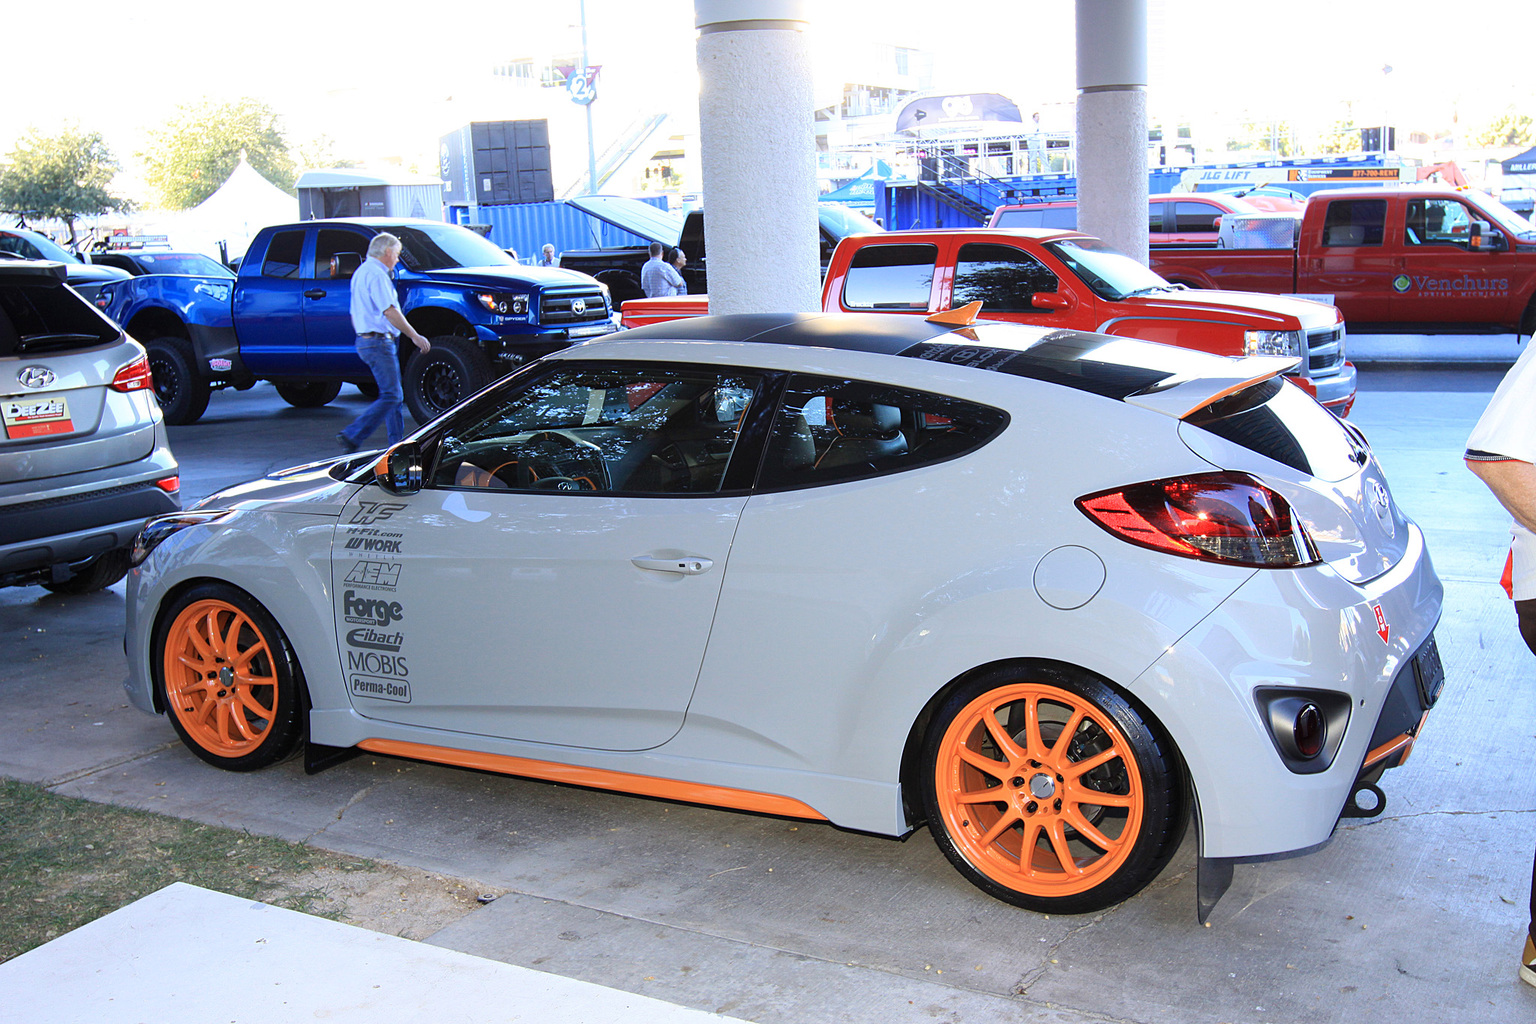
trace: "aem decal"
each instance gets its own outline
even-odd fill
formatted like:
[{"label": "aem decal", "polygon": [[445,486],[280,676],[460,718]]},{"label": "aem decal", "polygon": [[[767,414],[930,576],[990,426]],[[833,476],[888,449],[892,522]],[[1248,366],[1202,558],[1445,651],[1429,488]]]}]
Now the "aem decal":
[{"label": "aem decal", "polygon": [[358,561],[348,573],[344,582],[355,585],[383,589],[394,589],[398,582],[401,564],[379,561]]},{"label": "aem decal", "polygon": [[349,689],[352,695],[405,703],[412,702],[409,681],[370,677],[365,675],[353,674],[349,676]]},{"label": "aem decal", "polygon": [[353,590],[349,589],[344,592],[343,603],[344,620],[350,623],[386,627],[403,619],[403,605],[398,601],[390,601],[357,596]]}]

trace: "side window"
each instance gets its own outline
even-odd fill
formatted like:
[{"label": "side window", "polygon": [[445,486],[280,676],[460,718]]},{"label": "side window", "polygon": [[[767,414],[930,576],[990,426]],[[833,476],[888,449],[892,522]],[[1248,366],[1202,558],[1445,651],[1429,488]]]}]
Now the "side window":
[{"label": "side window", "polygon": [[853,380],[796,375],[791,379],[775,418],[759,486],[765,488],[814,486],[921,467],[966,454],[994,438],[1008,421],[1005,412],[942,396]]},{"label": "side window", "polygon": [[874,244],[865,246],[856,251],[844,281],[843,302],[848,309],[928,309],[937,251],[933,244]]},{"label": "side window", "polygon": [[1464,248],[1470,245],[1472,214],[1465,205],[1453,199],[1412,199],[1407,204],[1405,222],[1404,245],[1454,245]]},{"label": "side window", "polygon": [[1164,231],[1163,225],[1164,217],[1164,201],[1151,201],[1149,205],[1149,233],[1160,233]]},{"label": "side window", "polygon": [[298,278],[305,232],[301,230],[278,232],[270,241],[262,265],[262,276],[278,278]]},{"label": "side window", "polygon": [[1387,204],[1385,200],[1337,200],[1329,203],[1325,217],[1322,245],[1330,247],[1382,246],[1384,238],[1384,226]]},{"label": "side window", "polygon": [[1216,233],[1218,229],[1217,224],[1221,211],[1208,203],[1198,202],[1177,201],[1173,204],[1175,226],[1173,230],[1178,233]]},{"label": "side window", "polygon": [[15,235],[0,233],[0,252],[10,252],[27,259],[44,259],[43,255],[39,249],[28,240]]},{"label": "side window", "polygon": [[511,394],[465,411],[467,415],[441,438],[432,477],[433,486],[522,491],[588,492],[657,495],[713,493],[721,490],[745,413],[762,388],[759,376],[740,372],[673,369],[653,365],[597,369],[558,369]]},{"label": "side window", "polygon": [[953,288],[953,305],[957,307],[976,301],[983,301],[983,312],[1043,312],[1032,307],[1031,298],[1036,292],[1054,292],[1058,290],[1058,278],[1051,270],[1027,252],[1011,246],[974,243],[962,246],[958,259]]},{"label": "side window", "polygon": [[347,279],[360,266],[366,252],[369,239],[355,232],[335,229],[321,229],[318,233],[313,269],[310,277],[318,279]]}]

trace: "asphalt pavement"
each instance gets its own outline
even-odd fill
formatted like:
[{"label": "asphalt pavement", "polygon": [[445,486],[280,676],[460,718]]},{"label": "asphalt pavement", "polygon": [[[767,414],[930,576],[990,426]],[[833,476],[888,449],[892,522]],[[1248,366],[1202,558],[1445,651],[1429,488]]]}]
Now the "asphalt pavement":
[{"label": "asphalt pavement", "polygon": [[[1353,418],[1369,435],[1401,506],[1424,527],[1447,597],[1438,637],[1448,684],[1407,766],[1387,773],[1383,815],[1342,821],[1331,843],[1309,856],[1241,866],[1206,928],[1196,924],[1192,837],[1153,886],[1101,914],[1068,917],[1028,913],[987,898],[955,873],[923,829],[902,842],[803,822],[627,797],[365,754],[314,777],[293,762],[246,776],[212,770],[182,748],[168,723],[129,708],[121,690],[123,586],[85,598],[59,598],[37,588],[0,590],[0,774],[40,783],[62,793],[265,833],[503,887],[509,894],[438,932],[428,942],[449,949],[755,1022],[1022,1021],[1067,1024],[1309,1024],[1386,1021],[1526,1023],[1536,1017],[1536,991],[1515,980],[1536,833],[1531,766],[1536,750],[1535,668],[1496,580],[1507,548],[1507,516],[1460,462],[1465,438],[1502,372],[1496,366],[1364,366]],[[215,394],[201,423],[171,430],[188,502],[225,484],[334,452],[332,437],[366,402],[350,388],[326,409],[291,410],[266,386]]]}]

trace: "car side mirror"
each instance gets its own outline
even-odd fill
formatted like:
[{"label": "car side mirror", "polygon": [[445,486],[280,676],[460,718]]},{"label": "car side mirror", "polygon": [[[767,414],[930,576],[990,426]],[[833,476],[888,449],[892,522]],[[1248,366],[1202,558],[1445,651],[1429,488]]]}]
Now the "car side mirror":
[{"label": "car side mirror", "polygon": [[1490,252],[1501,251],[1505,248],[1504,238],[1501,232],[1492,230],[1488,221],[1474,220],[1471,224],[1471,246],[1473,250]]},{"label": "car side mirror", "polygon": [[375,482],[389,493],[401,495],[413,494],[422,489],[424,481],[424,461],[420,447],[416,442],[407,440],[386,449],[375,464],[373,472]]},{"label": "car side mirror", "polygon": [[1058,292],[1035,292],[1031,298],[1031,305],[1038,309],[1053,311],[1063,311],[1070,308],[1071,302],[1068,297]]}]

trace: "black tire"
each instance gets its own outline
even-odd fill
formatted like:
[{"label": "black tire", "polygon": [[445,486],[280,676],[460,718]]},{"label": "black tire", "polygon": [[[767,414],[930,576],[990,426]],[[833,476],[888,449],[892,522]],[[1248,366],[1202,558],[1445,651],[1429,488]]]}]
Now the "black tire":
[{"label": "black tire", "polygon": [[297,408],[316,408],[325,406],[339,395],[341,388],[341,382],[318,381],[314,382],[275,384],[276,392],[289,404]]},{"label": "black tire", "polygon": [[205,412],[210,396],[209,385],[198,370],[193,349],[189,341],[178,337],[168,336],[155,339],[146,344],[155,394],[167,423],[174,425],[188,425],[196,422]]},{"label": "black tire", "polygon": [[247,593],[224,583],[202,583],[184,592],[158,613],[150,650],[153,679],[167,715],[187,748],[207,763],[230,771],[252,771],[275,764],[294,753],[303,735],[302,673],[280,628],[264,607]]},{"label": "black tire", "polygon": [[363,396],[371,400],[377,398],[379,391],[377,383],[373,381],[365,382],[354,382],[354,385]]},{"label": "black tire", "polygon": [[406,404],[418,424],[425,424],[483,387],[492,379],[489,361],[483,351],[475,343],[456,336],[443,336],[430,339],[431,349],[426,353],[413,352],[405,367],[403,385]]},{"label": "black tire", "polygon": [[[920,781],[927,822],[941,851],[970,882],[997,899],[1035,911],[1070,914],[1093,912],[1126,900],[1150,883],[1168,863],[1182,837],[1186,816],[1183,775],[1171,744],[1151,722],[1110,685],[1086,672],[1050,662],[990,669],[958,687],[939,704],[923,742]],[[1075,765],[1114,750],[1106,762],[1084,772]],[[1069,737],[1062,730],[1074,717],[1078,722]],[[975,799],[995,791],[999,799]],[[977,766],[995,761],[997,770]],[[1040,723],[1032,734],[1028,722]]]},{"label": "black tire", "polygon": [[116,549],[99,555],[77,570],[71,577],[64,581],[44,583],[44,588],[54,593],[73,596],[96,592],[110,586],[123,578],[128,570],[128,551],[121,549]]}]

